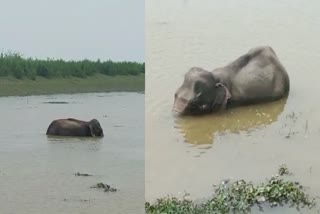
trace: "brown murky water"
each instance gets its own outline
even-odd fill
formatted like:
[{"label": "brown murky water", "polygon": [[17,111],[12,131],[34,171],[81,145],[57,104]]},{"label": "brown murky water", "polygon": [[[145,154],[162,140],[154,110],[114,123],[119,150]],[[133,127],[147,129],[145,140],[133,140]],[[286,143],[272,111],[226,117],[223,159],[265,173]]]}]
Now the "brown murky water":
[{"label": "brown murky water", "polygon": [[[244,179],[261,182],[275,173],[279,165],[285,163],[294,174],[294,179],[301,181],[312,195],[317,196],[320,191],[320,100],[316,97],[320,87],[319,80],[320,52],[319,40],[320,36],[320,14],[320,3],[314,0],[306,2],[297,0],[265,1],[246,0],[242,1],[182,0],[175,1],[165,0],[161,1],[149,0],[146,3],[146,55],[147,59],[146,100],[146,142],[145,146],[146,158],[146,200],[151,200],[168,195],[182,196],[188,191],[193,199],[206,198],[212,194],[212,186],[227,178],[234,179]],[[226,64],[245,53],[251,48],[260,45],[271,45],[290,75],[291,89],[288,99],[277,102],[234,109],[219,114],[200,117],[175,118],[171,113],[174,91],[182,84],[184,74],[191,66],[199,66],[209,70]],[[278,209],[279,213],[283,213],[284,209]],[[292,213],[293,209],[288,209],[287,213]]]},{"label": "brown murky water", "polygon": [[[15,97],[0,97],[0,113],[1,117],[0,136],[0,214],[49,214],[66,213],[70,214],[105,213],[143,213],[144,207],[144,95],[136,93],[90,93],[86,94]],[[49,137],[45,135],[47,128],[53,119],[73,117],[84,120],[98,119],[104,131],[105,137],[100,139],[64,137]],[[106,183],[116,187],[118,192],[107,193],[97,189],[89,188],[99,182]],[[76,172],[93,174],[88,177],[74,176]]]}]

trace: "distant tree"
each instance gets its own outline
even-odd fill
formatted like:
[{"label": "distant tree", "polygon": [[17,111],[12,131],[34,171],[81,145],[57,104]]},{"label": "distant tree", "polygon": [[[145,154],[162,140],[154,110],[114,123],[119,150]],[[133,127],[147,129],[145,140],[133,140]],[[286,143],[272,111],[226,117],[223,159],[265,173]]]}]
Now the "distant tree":
[{"label": "distant tree", "polygon": [[64,78],[73,77],[77,77],[84,78],[99,73],[106,75],[112,76],[119,75],[137,75],[145,73],[145,63],[129,62],[114,62],[110,60],[104,61],[98,59],[95,61],[91,61],[87,59],[79,61],[65,61],[61,59],[56,59],[48,58],[44,60],[29,58],[24,58],[22,54],[15,52],[8,51],[0,53],[0,76],[8,76],[10,75],[18,79],[26,78],[30,79],[35,80],[37,76],[48,78],[62,77]]}]

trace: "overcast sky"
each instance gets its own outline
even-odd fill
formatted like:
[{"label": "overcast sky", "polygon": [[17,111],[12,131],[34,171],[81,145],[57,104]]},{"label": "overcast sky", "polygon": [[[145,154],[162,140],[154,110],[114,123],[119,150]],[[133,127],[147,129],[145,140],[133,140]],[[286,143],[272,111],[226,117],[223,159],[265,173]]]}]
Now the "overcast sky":
[{"label": "overcast sky", "polygon": [[86,58],[95,60],[99,58],[103,60],[109,59],[117,61],[121,61],[126,60],[144,62],[144,0],[27,0],[0,0],[0,51],[9,50],[18,51],[27,57],[72,59],[77,60]]}]

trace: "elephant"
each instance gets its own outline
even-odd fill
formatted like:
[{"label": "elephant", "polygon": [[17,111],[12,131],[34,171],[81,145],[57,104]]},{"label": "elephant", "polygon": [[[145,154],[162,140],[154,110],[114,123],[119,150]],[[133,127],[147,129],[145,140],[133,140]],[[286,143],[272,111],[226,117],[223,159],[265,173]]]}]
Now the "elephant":
[{"label": "elephant", "polygon": [[231,107],[255,104],[259,103],[275,101],[288,96],[290,85],[289,77],[286,70],[279,60],[273,49],[268,46],[260,46],[251,49],[245,54],[223,67],[217,68],[211,71],[208,71],[199,67],[193,67],[185,74],[183,83],[176,91],[174,98],[173,112],[179,115],[193,115],[213,113]]},{"label": "elephant", "polygon": [[72,118],[67,118],[69,119],[58,119],[53,121],[49,126],[47,130],[46,135],[67,136],[73,136],[92,137],[102,137],[104,136],[103,131],[99,122],[97,119],[93,119],[89,121],[83,121]]}]

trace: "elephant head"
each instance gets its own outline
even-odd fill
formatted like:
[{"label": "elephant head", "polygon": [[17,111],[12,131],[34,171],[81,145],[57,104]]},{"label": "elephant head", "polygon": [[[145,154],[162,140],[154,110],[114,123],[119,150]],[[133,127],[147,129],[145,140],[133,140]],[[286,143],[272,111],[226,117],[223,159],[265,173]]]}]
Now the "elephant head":
[{"label": "elephant head", "polygon": [[175,94],[174,102],[173,111],[180,115],[189,115],[211,113],[209,112],[217,111],[226,106],[227,100],[231,97],[228,89],[210,72],[198,67],[192,67],[185,75],[183,84],[177,90]]},{"label": "elephant head", "polygon": [[88,123],[90,130],[92,136],[95,137],[102,137],[104,136],[103,131],[99,122],[97,121],[99,120],[93,119],[92,120],[88,122]]}]

